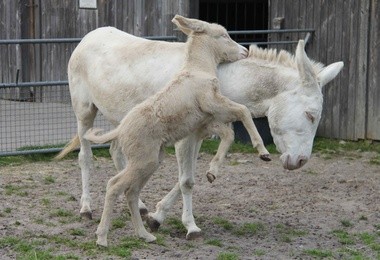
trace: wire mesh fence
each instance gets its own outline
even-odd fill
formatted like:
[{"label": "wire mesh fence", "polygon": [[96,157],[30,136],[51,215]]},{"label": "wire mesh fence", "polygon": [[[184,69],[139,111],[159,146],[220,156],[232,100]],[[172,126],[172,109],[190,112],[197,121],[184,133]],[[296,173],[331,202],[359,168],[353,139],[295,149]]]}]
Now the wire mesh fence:
[{"label": "wire mesh fence", "polygon": [[[80,39],[74,38],[70,39],[30,39],[0,40],[0,55],[4,65],[8,64],[8,72],[3,65],[0,74],[2,82],[0,84],[0,156],[60,151],[64,145],[75,135],[77,130],[76,119],[72,109],[66,76],[66,68],[68,59],[73,49]],[[291,32],[306,33],[305,42],[309,40],[313,29],[291,30],[242,31],[230,31],[230,34],[264,34]],[[112,127],[99,112],[95,120],[95,126],[107,130]],[[19,58],[23,56],[23,50],[29,54],[31,50],[33,55],[28,55],[28,58],[33,57],[34,61],[23,66]],[[295,44],[295,41],[282,41],[280,42],[261,42],[255,44],[262,45],[282,45]],[[176,36],[146,37],[150,39],[172,41],[177,41]],[[20,78],[24,81],[19,82],[19,67],[32,69],[27,72],[23,71]],[[34,46],[40,44],[42,48],[20,48],[20,45]],[[28,75],[31,81],[35,82],[24,82]],[[17,61],[13,62],[11,57],[16,57]],[[53,44],[62,46],[60,47],[49,46]],[[32,72],[41,76],[30,75]],[[39,60],[35,57],[46,57]],[[253,44],[249,42],[244,44]]]},{"label": "wire mesh fence", "polygon": [[[70,101],[68,86],[41,86],[39,87],[33,87],[32,98],[29,100],[24,100],[0,99],[0,121],[1,129],[0,133],[1,155],[7,155],[22,154],[34,152],[46,152],[58,150],[61,147],[76,134],[77,129],[75,116]],[[95,126],[106,129],[110,129],[111,125],[99,114],[95,121]],[[17,88],[1,88],[2,92],[8,92],[15,91]],[[37,93],[42,93],[42,97],[36,98]],[[29,87],[27,91],[32,91]],[[66,91],[61,90],[66,89]]]}]

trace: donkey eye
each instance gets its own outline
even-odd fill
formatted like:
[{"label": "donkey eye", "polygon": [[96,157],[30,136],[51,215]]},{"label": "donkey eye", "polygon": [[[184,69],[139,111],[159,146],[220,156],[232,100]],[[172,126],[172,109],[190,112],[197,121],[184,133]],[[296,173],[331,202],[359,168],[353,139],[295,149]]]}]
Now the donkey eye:
[{"label": "donkey eye", "polygon": [[311,113],[306,111],[307,112],[305,112],[308,119],[313,123],[314,123],[315,119],[315,118]]},{"label": "donkey eye", "polygon": [[223,34],[222,37],[227,38],[229,38],[228,34]]}]

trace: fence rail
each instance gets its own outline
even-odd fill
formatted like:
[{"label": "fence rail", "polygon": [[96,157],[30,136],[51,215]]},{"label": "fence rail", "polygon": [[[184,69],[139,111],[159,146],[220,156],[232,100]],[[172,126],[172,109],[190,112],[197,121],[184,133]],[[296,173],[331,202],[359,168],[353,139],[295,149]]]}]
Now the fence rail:
[{"label": "fence rail", "polygon": [[[0,82],[0,124],[1,128],[0,135],[0,156],[21,155],[35,153],[45,153],[58,152],[63,148],[59,148],[65,143],[76,133],[76,120],[69,101],[68,80],[43,81],[31,82],[18,82],[18,75],[15,82],[8,83]],[[41,44],[49,44],[76,43],[80,42],[81,38],[61,38],[59,39],[16,39],[0,40],[0,45]],[[253,34],[306,33],[305,39],[306,43],[310,41],[314,29],[289,29],[285,30],[261,30],[229,31],[230,35]],[[33,96],[25,99],[15,100],[2,96],[1,91],[14,92],[30,89],[28,88],[33,88]],[[298,43],[295,41],[268,41],[266,42],[240,42],[240,44],[247,45],[251,44],[264,45],[286,45]],[[96,118],[95,126],[107,129],[112,127],[101,115]],[[153,36],[144,38],[155,40],[174,41],[178,41],[177,37],[173,36]],[[49,102],[44,101],[44,96],[49,96]],[[108,145],[97,145],[93,147],[108,147]],[[54,96],[58,91],[60,95]],[[66,92],[66,96],[61,95]]]}]

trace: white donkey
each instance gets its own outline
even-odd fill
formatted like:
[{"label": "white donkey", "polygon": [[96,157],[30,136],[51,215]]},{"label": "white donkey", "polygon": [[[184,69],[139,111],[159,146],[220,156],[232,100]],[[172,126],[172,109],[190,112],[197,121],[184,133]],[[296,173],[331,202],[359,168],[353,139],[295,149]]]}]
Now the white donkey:
[{"label": "white donkey", "polygon": [[232,62],[246,57],[247,50],[232,40],[228,35],[226,29],[219,25],[205,22],[176,15],[172,21],[182,30],[189,34],[185,47],[185,62],[177,75],[160,91],[136,106],[124,117],[117,128],[100,136],[95,135],[98,131],[91,129],[83,136],[88,140],[98,143],[108,142],[117,139],[128,162],[126,168],[110,179],[107,185],[104,208],[101,220],[96,233],[98,237],[97,244],[107,247],[107,236],[114,204],[117,198],[121,193],[125,193],[131,214],[131,218],[137,235],[149,242],[154,241],[156,237],[146,231],[142,221],[138,205],[140,191],[159,166],[165,145],[175,143],[195,131],[202,128],[213,120],[224,123],[230,123],[238,120],[243,122],[250,135],[253,146],[258,148],[260,154],[268,154],[253,123],[250,111],[244,106],[234,102],[225,97],[220,93],[217,75],[217,65],[223,62]]},{"label": "white donkey", "polygon": [[[94,119],[98,110],[111,122],[116,125],[136,105],[159,91],[178,72],[185,59],[185,43],[173,43],[148,40],[134,36],[110,27],[96,29],[86,35],[71,56],[68,69],[70,92],[74,111],[77,118],[78,134],[58,156],[60,159],[80,145],[79,162],[82,174],[81,214],[91,218],[89,180],[92,169],[92,155],[90,143],[82,137],[86,131],[93,126]],[[275,50],[263,50],[251,45],[248,58],[219,66],[218,75],[222,94],[234,101],[246,105],[254,118],[267,116],[277,149],[282,153],[281,159],[285,169],[297,169],[306,163],[311,154],[312,145],[322,109],[322,87],[335,78],[343,66],[343,62],[337,62],[325,67],[309,60],[304,51],[303,41],[299,42],[295,58],[284,50],[277,54]],[[190,238],[200,230],[192,220],[191,196],[198,152],[204,135],[201,131],[197,131],[175,144],[179,168],[179,182],[169,194],[158,204],[156,213],[150,215],[150,222],[158,225],[163,222],[166,215],[172,204],[182,193],[184,206],[182,219],[188,231],[187,237]],[[117,142],[112,141],[110,152],[118,172],[125,167],[124,157]],[[227,127],[226,136],[230,136],[231,132]],[[145,210],[143,204],[140,209]]]}]

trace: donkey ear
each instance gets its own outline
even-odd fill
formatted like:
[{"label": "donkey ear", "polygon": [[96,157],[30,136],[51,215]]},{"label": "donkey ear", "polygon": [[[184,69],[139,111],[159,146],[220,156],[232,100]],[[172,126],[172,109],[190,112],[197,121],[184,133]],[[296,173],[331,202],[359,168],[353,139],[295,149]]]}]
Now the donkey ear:
[{"label": "donkey ear", "polygon": [[318,73],[317,77],[321,87],[325,86],[328,83],[335,78],[342,69],[344,65],[344,64],[341,60],[340,62],[336,62],[331,64]]},{"label": "donkey ear", "polygon": [[316,83],[316,76],[311,62],[309,58],[308,58],[304,49],[305,45],[303,40],[300,40],[297,46],[296,51],[296,57],[297,67],[301,78],[303,82],[308,83]]},{"label": "donkey ear", "polygon": [[175,15],[175,16],[172,20],[173,23],[183,32],[187,35],[188,35],[192,32],[203,32],[205,29],[205,23],[196,19],[185,18],[185,17],[179,15]]}]

